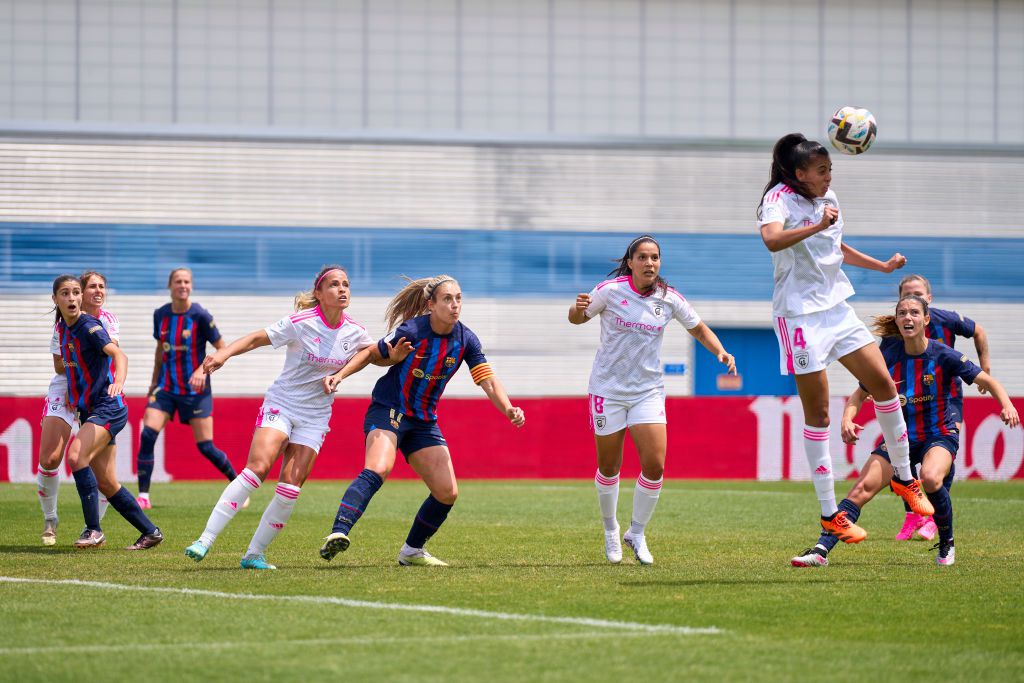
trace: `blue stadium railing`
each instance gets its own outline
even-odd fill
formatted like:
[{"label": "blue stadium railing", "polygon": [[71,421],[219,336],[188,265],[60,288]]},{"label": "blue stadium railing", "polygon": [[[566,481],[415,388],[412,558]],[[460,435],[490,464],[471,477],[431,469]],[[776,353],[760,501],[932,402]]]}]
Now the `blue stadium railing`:
[{"label": "blue stadium railing", "polygon": [[[240,294],[290,293],[309,286],[311,275],[324,263],[337,262],[347,266],[355,289],[362,295],[389,295],[399,287],[398,275],[422,276],[445,272],[457,277],[468,295],[495,297],[562,297],[586,290],[605,277],[634,234],[601,232],[460,230],[445,229],[170,226],[118,224],[0,223],[0,291],[11,293],[45,293],[55,274],[93,268],[105,272],[118,293],[150,293],[164,290],[169,269],[184,264],[194,269],[197,290],[209,293]],[[883,259],[898,250],[910,259],[906,272],[921,272],[933,280],[937,300],[990,300],[1024,303],[1024,239],[868,237],[849,236],[847,241],[860,250]],[[751,234],[658,234],[664,257],[663,275],[686,296],[697,299],[762,300],[770,298],[772,289],[771,257],[752,228]],[[900,275],[846,268],[861,298],[891,298]]]}]

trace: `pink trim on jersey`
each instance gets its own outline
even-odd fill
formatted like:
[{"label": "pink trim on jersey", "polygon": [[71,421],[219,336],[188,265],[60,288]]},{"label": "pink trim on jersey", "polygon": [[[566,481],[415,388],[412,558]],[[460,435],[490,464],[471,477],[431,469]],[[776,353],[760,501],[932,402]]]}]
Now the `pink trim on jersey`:
[{"label": "pink trim on jersey", "polygon": [[365,331],[367,328],[350,317],[344,316],[343,318],[344,322],[350,323],[356,326]]},{"label": "pink trim on jersey", "polygon": [[657,287],[653,287],[651,291],[645,294],[641,292],[636,288],[631,275],[626,278],[628,281],[629,285],[632,290],[643,298],[649,297],[656,291]]},{"label": "pink trim on jersey", "polygon": [[306,309],[308,310],[301,311],[291,315],[289,318],[290,321],[294,323],[300,322],[317,316],[318,314],[317,309]]},{"label": "pink trim on jersey", "polygon": [[787,369],[789,374],[795,374],[795,370],[792,351],[788,334],[788,327],[784,318],[778,316],[777,322],[782,340],[783,340],[783,347],[786,353],[787,361]]},{"label": "pink trim on jersey", "polygon": [[597,290],[604,288],[604,287],[614,283],[620,283],[624,281],[628,281],[630,279],[627,275],[610,280],[606,280],[597,286]]},{"label": "pink trim on jersey", "polygon": [[314,309],[319,316],[322,321],[328,328],[333,329],[339,329],[344,323],[346,319],[345,315],[343,311],[337,325],[331,325],[326,318],[322,311],[319,305]]}]

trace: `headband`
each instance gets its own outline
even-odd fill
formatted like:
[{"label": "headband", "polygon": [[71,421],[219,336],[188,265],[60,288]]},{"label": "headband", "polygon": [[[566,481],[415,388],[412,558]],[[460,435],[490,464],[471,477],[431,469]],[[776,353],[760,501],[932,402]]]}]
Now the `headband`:
[{"label": "headband", "polygon": [[652,242],[658,247],[660,252],[660,244],[652,237],[648,235],[644,235],[634,239],[627,248],[627,253],[639,242],[647,240]]},{"label": "headband", "polygon": [[429,300],[432,296],[432,293],[441,285],[450,281],[454,283],[455,279],[451,277],[445,277],[433,284],[428,284],[424,289],[424,293]]},{"label": "headband", "polygon": [[340,268],[330,268],[323,273],[317,280],[315,284],[313,289],[314,291],[318,289],[319,285],[326,276],[330,273],[336,270],[343,272],[346,272]]}]

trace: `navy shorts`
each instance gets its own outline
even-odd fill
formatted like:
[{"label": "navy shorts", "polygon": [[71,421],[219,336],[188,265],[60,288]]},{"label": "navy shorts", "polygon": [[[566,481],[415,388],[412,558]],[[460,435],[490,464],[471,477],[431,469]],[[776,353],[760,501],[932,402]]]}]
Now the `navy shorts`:
[{"label": "navy shorts", "polygon": [[[910,448],[910,457],[912,469],[915,478],[919,476],[919,468],[923,460],[924,455],[933,447],[942,447],[952,454],[954,461],[951,465],[948,475],[944,478],[943,483],[946,488],[950,488],[955,476],[955,461],[959,445],[959,434],[955,433],[950,435],[933,437],[923,442],[911,443]],[[884,443],[872,452],[891,462]]]},{"label": "navy shorts", "polygon": [[383,429],[396,434],[398,441],[397,445],[407,462],[410,454],[431,446],[448,446],[436,421],[426,421],[403,414],[400,410],[388,407],[379,403],[373,402],[369,407],[365,416],[363,430],[366,435],[375,429]]},{"label": "navy shorts", "polygon": [[163,390],[158,390],[151,398],[147,408],[154,408],[166,413],[172,418],[177,411],[179,423],[188,424],[192,419],[210,417],[213,411],[212,392],[207,392],[202,394],[188,395],[179,395]]},{"label": "navy shorts", "polygon": [[89,422],[95,424],[105,429],[110,433],[112,441],[128,422],[128,408],[116,399],[107,397],[91,407],[90,411],[79,410],[80,425]]}]

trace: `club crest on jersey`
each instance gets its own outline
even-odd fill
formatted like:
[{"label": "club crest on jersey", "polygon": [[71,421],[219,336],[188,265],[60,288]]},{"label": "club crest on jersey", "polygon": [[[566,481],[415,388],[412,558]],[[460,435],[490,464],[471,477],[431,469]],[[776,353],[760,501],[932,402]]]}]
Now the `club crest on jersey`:
[{"label": "club crest on jersey", "polygon": [[74,346],[72,343],[68,343],[67,346],[69,352],[73,352],[74,350]]},{"label": "club crest on jersey", "polygon": [[934,376],[931,374],[924,374],[922,380],[925,385],[930,385],[934,383]]},{"label": "club crest on jersey", "polygon": [[50,411],[53,412],[57,412],[60,410],[61,406],[61,401],[59,400],[54,400],[50,405]]},{"label": "club crest on jersey", "polygon": [[170,351],[171,350],[171,346],[168,342],[164,342],[162,346],[165,353]]},{"label": "club crest on jersey", "polygon": [[349,350],[350,344],[349,342],[344,342],[343,345],[344,350],[347,351]]},{"label": "club crest on jersey", "polygon": [[806,369],[809,364],[809,355],[806,353],[797,353],[794,357],[794,361],[797,366],[802,369]]},{"label": "club crest on jersey", "polygon": [[658,304],[654,306],[654,315],[657,316],[661,316],[663,311],[661,304]]},{"label": "club crest on jersey", "polygon": [[449,368],[450,368],[454,366],[456,362],[456,358],[450,356],[445,358],[445,366]]},{"label": "club crest on jersey", "polygon": [[278,416],[279,416],[280,410],[271,408],[267,417],[268,421],[272,422],[277,420]]},{"label": "club crest on jersey", "polygon": [[606,421],[606,416],[596,416],[595,419],[595,424],[597,428],[602,429],[605,427]]}]

